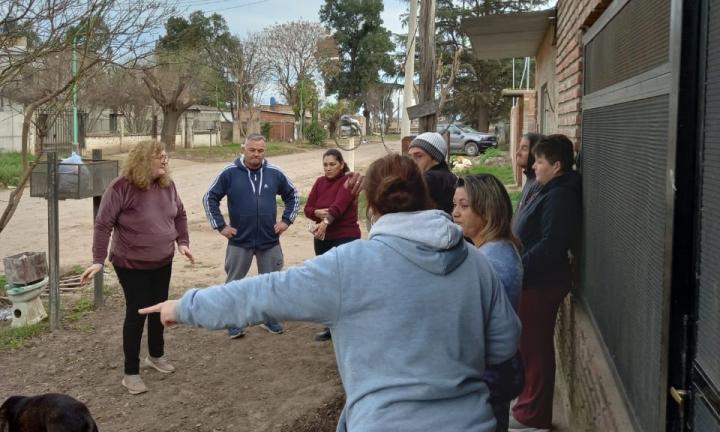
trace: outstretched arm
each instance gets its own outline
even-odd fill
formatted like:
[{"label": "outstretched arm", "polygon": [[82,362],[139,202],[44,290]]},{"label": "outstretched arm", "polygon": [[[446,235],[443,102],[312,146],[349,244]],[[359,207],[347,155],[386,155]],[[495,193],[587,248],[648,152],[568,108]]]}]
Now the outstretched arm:
[{"label": "outstretched arm", "polygon": [[161,318],[165,324],[181,323],[203,328],[216,329],[231,327],[243,327],[271,320],[281,321],[286,320],[319,322],[330,326],[339,318],[341,292],[337,253],[334,249],[303,264],[283,272],[275,272],[235,281],[205,289],[191,289],[180,300],[167,302],[140,310],[140,313],[161,313]]}]

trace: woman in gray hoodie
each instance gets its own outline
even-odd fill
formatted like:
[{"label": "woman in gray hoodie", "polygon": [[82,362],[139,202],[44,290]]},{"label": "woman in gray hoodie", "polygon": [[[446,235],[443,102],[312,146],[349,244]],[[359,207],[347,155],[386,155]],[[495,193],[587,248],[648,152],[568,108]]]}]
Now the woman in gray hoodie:
[{"label": "woman in gray hoodie", "polygon": [[388,155],[369,166],[365,181],[368,204],[374,222],[368,239],[342,245],[287,271],[261,275],[205,289],[191,289],[178,301],[169,301],[144,309],[140,313],[160,313],[164,324],[180,323],[207,328],[242,327],[270,319],[320,322],[331,329],[338,366],[347,398],[337,431],[417,431],[440,430],[489,432],[494,430],[495,420],[488,401],[489,391],[482,378],[486,365],[500,363],[515,355],[520,329],[519,322],[500,282],[481,253],[463,240],[462,231],[442,210],[428,210],[430,202],[422,174],[410,158],[397,155]]}]

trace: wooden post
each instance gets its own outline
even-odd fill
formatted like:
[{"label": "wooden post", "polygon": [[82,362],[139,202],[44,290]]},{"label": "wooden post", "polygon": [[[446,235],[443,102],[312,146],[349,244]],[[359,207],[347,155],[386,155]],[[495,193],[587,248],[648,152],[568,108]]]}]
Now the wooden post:
[{"label": "wooden post", "polygon": [[156,114],[153,114],[152,117],[151,136],[153,140],[157,140],[158,138],[158,119]]},{"label": "wooden post", "polygon": [[[341,153],[343,153],[343,157],[350,171],[355,172],[355,156],[356,150],[352,150],[348,151],[341,150]],[[353,137],[348,138],[348,148],[354,148],[355,146]]]},{"label": "wooden post", "polygon": [[[421,66],[420,77],[420,87],[418,104],[435,100],[436,72],[435,37],[435,0],[423,0],[420,6],[421,10],[419,27],[420,31],[420,62]],[[419,133],[428,132],[434,132],[436,128],[437,118],[437,114],[419,118]]]},{"label": "wooden post", "polygon": [[[94,305],[96,308],[102,306],[103,300],[104,273],[102,269],[94,275]],[[95,221],[97,217],[102,197],[103,196],[93,196],[93,221]],[[92,161],[98,161],[102,160],[102,149],[92,149]]]},{"label": "wooden post", "polygon": [[60,303],[59,280],[59,230],[58,201],[57,154],[55,149],[47,152],[47,182],[48,192],[47,196],[48,210],[48,239],[49,279],[50,327],[51,331],[60,330]]}]

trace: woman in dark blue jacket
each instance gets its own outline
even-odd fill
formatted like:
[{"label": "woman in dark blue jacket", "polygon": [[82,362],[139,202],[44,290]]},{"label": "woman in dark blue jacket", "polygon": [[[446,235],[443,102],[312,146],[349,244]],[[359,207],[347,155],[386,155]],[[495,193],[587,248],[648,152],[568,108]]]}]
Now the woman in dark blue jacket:
[{"label": "woman in dark blue jacket", "polygon": [[542,138],[533,149],[535,160],[533,167],[539,187],[530,193],[516,215],[513,230],[524,246],[522,257],[524,272],[519,314],[523,327],[520,343],[520,349],[525,367],[525,385],[513,410],[510,422],[510,430],[534,429],[538,432],[551,429],[555,370],[554,329],[558,308],[572,286],[571,260],[576,251],[576,245],[580,235],[581,217],[581,180],[579,174],[573,171],[574,155],[573,143],[565,136],[557,134]]}]

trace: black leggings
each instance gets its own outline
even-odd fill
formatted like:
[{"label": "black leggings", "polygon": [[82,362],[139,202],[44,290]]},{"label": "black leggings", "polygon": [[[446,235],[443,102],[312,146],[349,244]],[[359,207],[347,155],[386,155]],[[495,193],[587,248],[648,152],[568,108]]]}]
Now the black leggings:
[{"label": "black leggings", "polygon": [[[126,304],[126,311],[123,329],[123,348],[125,360],[124,369],[125,374],[130,375],[139,374],[139,358],[142,335],[146,316],[138,314],[138,309],[159,303],[168,299],[168,294],[172,263],[166,266],[151,270],[140,270],[115,267],[115,271],[117,275],[124,292]],[[164,356],[164,328],[160,320],[159,312],[147,316],[148,324],[148,349],[149,355],[156,358]]]},{"label": "black leggings", "polygon": [[327,240],[322,240],[314,239],[314,249],[317,256],[321,255],[333,248],[343,244],[351,242],[357,239],[355,238],[343,238],[339,239]]}]

